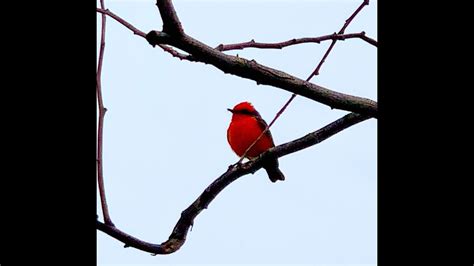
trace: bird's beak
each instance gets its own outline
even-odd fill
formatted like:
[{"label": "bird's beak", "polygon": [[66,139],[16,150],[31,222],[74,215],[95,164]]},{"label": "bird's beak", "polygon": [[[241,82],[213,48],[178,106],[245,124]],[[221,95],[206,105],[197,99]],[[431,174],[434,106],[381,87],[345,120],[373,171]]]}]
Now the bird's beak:
[{"label": "bird's beak", "polygon": [[235,112],[231,109],[228,108],[226,109],[232,113],[233,113]]}]

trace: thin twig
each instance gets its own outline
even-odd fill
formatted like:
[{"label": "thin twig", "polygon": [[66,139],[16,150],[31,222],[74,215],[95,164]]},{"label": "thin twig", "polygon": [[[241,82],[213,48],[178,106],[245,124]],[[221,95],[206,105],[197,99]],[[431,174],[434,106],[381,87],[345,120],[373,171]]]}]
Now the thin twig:
[{"label": "thin twig", "polygon": [[117,15],[112,12],[108,9],[100,8],[96,8],[97,13],[98,12],[109,16],[126,27],[127,28],[131,30],[134,34],[142,37],[145,38],[146,34],[138,29]]},{"label": "thin twig", "polygon": [[358,13],[367,5],[369,5],[369,0],[364,0],[363,2],[349,18],[348,18],[343,26],[339,32],[339,34],[343,34],[345,30],[349,25]]},{"label": "thin twig", "polygon": [[244,153],[236,164],[240,164],[243,160],[252,147],[258,142],[269,129],[273,124],[285,110],[287,107],[292,101],[296,96],[297,95],[293,93],[291,97],[290,98],[277,113],[273,119],[267,126],[265,129],[253,143],[246,149]]},{"label": "thin twig", "polygon": [[[253,80],[260,84],[269,85],[289,91],[327,105],[333,109],[340,109],[367,115],[374,117],[378,117],[377,102],[365,98],[349,95],[333,91],[315,84],[305,81],[281,71],[263,65],[258,63],[254,60],[248,60],[241,57],[228,55],[199,41],[184,33],[178,35],[161,31],[152,30],[146,36],[147,41],[153,46],[161,44],[166,44],[180,49],[192,55],[197,61],[212,65],[226,73]],[[166,22],[166,20],[173,20],[177,19],[177,15],[170,0],[157,0],[157,5],[160,10],[160,14],[171,14],[166,16],[162,16],[162,20],[169,25],[177,25],[179,21],[174,21]]]},{"label": "thin twig", "polygon": [[367,115],[374,117],[378,117],[377,102],[369,99],[346,94],[331,90],[291,75],[282,71],[263,65],[253,60],[248,60],[244,58],[225,54],[185,34],[179,38],[176,38],[163,32],[157,31],[150,31],[146,37],[147,41],[153,46],[160,44],[166,44],[180,49],[192,55],[198,61],[212,65],[224,72],[255,81],[259,84],[270,85],[300,95],[329,106],[334,109],[339,109]]},{"label": "thin twig", "polygon": [[[206,209],[212,200],[226,187],[241,176],[258,171],[262,166],[263,162],[269,158],[280,157],[293,153],[319,143],[345,129],[369,118],[377,116],[377,103],[366,99],[367,101],[353,96],[336,93],[308,82],[302,83],[311,90],[298,90],[290,86],[301,86],[302,81],[283,72],[260,65],[255,62],[239,58],[238,60],[215,50],[184,34],[177,39],[173,35],[152,31],[146,36],[149,43],[153,45],[164,43],[170,44],[192,54],[198,61],[212,64],[227,73],[232,73],[243,77],[250,78],[262,84],[268,84],[294,92],[298,91],[300,95],[337,107],[341,106],[342,102],[351,101],[355,104],[363,106],[359,111],[366,114],[351,113],[316,131],[296,140],[277,146],[265,152],[255,159],[246,163],[232,166],[222,175],[207,187],[201,195],[183,212],[168,240],[159,245],[147,243],[127,234],[112,226],[97,221],[97,229],[125,243],[125,247],[133,247],[157,254],[168,254],[176,251],[184,244],[188,232],[195,218],[202,210]],[[162,14],[167,11],[162,8],[174,12],[161,18],[171,20],[177,17],[170,0],[157,0],[163,4],[158,6]],[[164,21],[172,28],[179,24]],[[287,103],[276,116],[280,115],[295,95]],[[275,83],[265,79],[269,77],[275,78]],[[229,67],[236,68],[235,72],[230,72]],[[209,55],[209,61],[202,60]],[[359,109],[348,105],[350,109]],[[251,70],[250,74],[242,71]],[[310,96],[310,92],[316,93]]]},{"label": "thin twig", "polygon": [[[338,41],[335,39],[333,39],[328,49],[319,63],[315,69],[305,81],[309,81],[313,76],[318,75],[319,75],[319,71],[322,65],[333,48],[335,44]],[[365,6],[369,4],[369,0],[364,0],[363,2],[354,12],[345,22],[345,23],[337,34],[342,35],[340,34],[344,34],[345,29],[346,29],[355,17]]]},{"label": "thin twig", "polygon": [[[105,14],[102,14],[101,35],[101,42],[100,46],[99,55],[98,67],[96,75],[96,92],[98,101],[99,109],[98,135],[97,140],[97,172],[98,184],[101,201],[101,205],[105,224],[112,226],[114,225],[110,217],[106,199],[105,187],[103,179],[103,160],[102,156],[103,152],[103,129],[104,117],[107,109],[105,108],[103,103],[101,82],[102,66],[104,56],[105,48],[105,38],[106,22],[106,18]],[[101,6],[104,9],[104,1],[100,0]]]},{"label": "thin twig", "polygon": [[298,44],[307,43],[321,43],[322,41],[333,40],[343,40],[355,38],[359,38],[377,47],[378,43],[373,38],[367,37],[364,31],[359,33],[341,34],[335,34],[326,35],[318,37],[311,37],[292,39],[287,41],[275,43],[267,43],[257,42],[252,39],[251,41],[241,43],[229,44],[221,44],[215,48],[220,51],[241,50],[247,48],[273,49],[282,49],[282,48]]},{"label": "thin twig", "polygon": [[175,252],[184,244],[189,229],[193,224],[195,219],[203,210],[207,209],[210,203],[215,199],[217,195],[233,182],[239,178],[250,173],[253,173],[261,168],[264,161],[269,158],[282,157],[317,144],[342,131],[369,118],[360,114],[350,113],[318,130],[293,141],[277,146],[265,152],[255,159],[246,163],[232,166],[205,189],[199,197],[187,208],[182,212],[180,217],[167,241],[159,245],[145,242],[127,234],[115,227],[108,226],[97,220],[96,225],[97,229],[125,243],[125,247],[132,247],[155,254],[167,254]]},{"label": "thin twig", "polygon": [[[332,34],[333,38],[331,38],[332,42],[330,46],[326,52],[316,68],[305,81],[308,81],[314,76],[319,74],[319,70],[327,57],[331,51],[335,44],[338,39],[334,36],[343,36],[344,32],[347,27],[355,17],[362,9],[364,6],[369,4],[369,0],[365,0],[353,13],[345,22],[345,23],[338,33]],[[297,94],[293,93],[285,104],[275,116],[271,122],[253,143],[249,146],[236,164],[242,163],[242,161],[250,150],[263,136],[284,111],[287,107],[294,99]],[[365,36],[365,32],[361,32],[361,34]],[[331,36],[330,34],[326,36]]]},{"label": "thin twig", "polygon": [[[98,8],[96,8],[96,12],[104,14],[111,17],[112,18],[123,25],[127,28],[131,30],[134,34],[144,38],[146,37],[146,34],[135,27],[108,9]],[[190,55],[188,55],[177,52],[177,51],[170,47],[165,45],[159,44],[158,46],[173,56],[179,58],[180,60],[197,61]]]}]

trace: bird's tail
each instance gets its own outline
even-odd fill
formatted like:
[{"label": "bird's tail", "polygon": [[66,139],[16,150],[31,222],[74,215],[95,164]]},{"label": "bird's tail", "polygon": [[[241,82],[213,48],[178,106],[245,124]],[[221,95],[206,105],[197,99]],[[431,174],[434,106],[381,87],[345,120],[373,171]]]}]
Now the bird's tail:
[{"label": "bird's tail", "polygon": [[264,168],[266,171],[270,180],[273,182],[277,182],[275,181],[280,180],[282,181],[285,180],[285,177],[278,167],[279,165],[277,160],[272,160],[264,166]]}]

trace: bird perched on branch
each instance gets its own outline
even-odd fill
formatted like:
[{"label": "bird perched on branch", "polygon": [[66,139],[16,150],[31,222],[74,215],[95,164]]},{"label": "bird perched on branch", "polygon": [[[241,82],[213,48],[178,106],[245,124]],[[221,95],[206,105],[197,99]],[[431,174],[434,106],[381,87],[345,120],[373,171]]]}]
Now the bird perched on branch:
[{"label": "bird perched on branch", "polygon": [[[267,124],[255,108],[248,102],[241,102],[232,109],[227,109],[233,114],[231,122],[227,131],[227,139],[232,149],[239,157],[243,156],[246,150],[250,147],[266,128]],[[275,146],[273,140],[272,135],[268,129],[263,135],[250,149],[245,156],[246,158],[251,159],[257,157],[262,153]],[[266,171],[270,180],[275,183],[278,180],[285,180],[285,177],[278,167],[279,167],[278,159],[276,157],[265,160],[263,167]]]}]

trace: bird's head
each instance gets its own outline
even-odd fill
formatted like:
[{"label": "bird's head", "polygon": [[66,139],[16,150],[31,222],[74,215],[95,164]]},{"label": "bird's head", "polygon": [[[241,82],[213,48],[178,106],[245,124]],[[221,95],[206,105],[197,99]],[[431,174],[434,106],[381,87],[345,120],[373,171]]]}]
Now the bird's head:
[{"label": "bird's head", "polygon": [[234,116],[238,116],[242,115],[247,116],[260,116],[260,115],[250,102],[242,102],[238,104],[232,109],[226,109],[229,111],[234,114],[232,115]]}]

